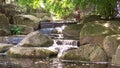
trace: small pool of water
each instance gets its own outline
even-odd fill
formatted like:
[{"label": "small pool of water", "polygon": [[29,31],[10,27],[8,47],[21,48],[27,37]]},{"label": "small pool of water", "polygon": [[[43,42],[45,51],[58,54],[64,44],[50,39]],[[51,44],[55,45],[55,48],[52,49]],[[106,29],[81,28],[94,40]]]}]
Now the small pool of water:
[{"label": "small pool of water", "polygon": [[79,62],[62,62],[62,61],[57,59],[57,58],[50,59],[48,58],[44,59],[40,59],[36,58],[38,59],[34,58],[36,59],[24,58],[9,58],[6,56],[0,56],[0,68],[120,68],[120,67],[114,66],[113,66],[110,64],[109,63],[107,64],[91,63],[87,63]]}]

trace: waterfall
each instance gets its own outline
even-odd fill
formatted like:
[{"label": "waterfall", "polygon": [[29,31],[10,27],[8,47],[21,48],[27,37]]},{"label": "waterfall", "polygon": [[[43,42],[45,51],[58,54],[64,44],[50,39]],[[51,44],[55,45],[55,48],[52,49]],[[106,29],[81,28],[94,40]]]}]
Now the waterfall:
[{"label": "waterfall", "polygon": [[58,55],[57,56],[58,58],[62,56],[62,54],[70,49],[78,48],[77,43],[77,41],[73,40],[66,40],[57,39],[55,40],[54,41],[54,42],[53,46],[50,46],[58,50]]},{"label": "waterfall", "polygon": [[[65,52],[71,49],[73,49],[78,48],[77,44],[77,40],[74,40],[64,39],[64,37],[62,33],[63,29],[67,26],[66,25],[62,25],[64,26],[53,28],[44,28],[39,31],[42,32],[44,34],[48,35],[50,37],[54,37],[53,40],[54,41],[53,45],[47,48],[47,49],[52,50],[58,50],[58,55],[57,56],[58,58],[62,56],[64,53]],[[52,30],[54,29],[58,30],[57,31],[56,35],[55,32],[53,35]]]}]

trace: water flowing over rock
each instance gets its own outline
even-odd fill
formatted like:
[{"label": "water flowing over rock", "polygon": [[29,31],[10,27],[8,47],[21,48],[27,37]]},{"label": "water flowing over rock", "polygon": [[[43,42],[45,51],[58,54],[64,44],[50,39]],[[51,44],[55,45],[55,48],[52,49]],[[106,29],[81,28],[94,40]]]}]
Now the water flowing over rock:
[{"label": "water flowing over rock", "polygon": [[52,39],[51,39],[47,36],[42,34],[38,31],[34,31],[36,32],[29,33],[20,43],[19,42],[17,46],[28,47],[46,47],[51,46],[53,42]]},{"label": "water flowing over rock", "polygon": [[64,53],[61,57],[61,59],[66,60],[74,60],[87,61],[101,62],[106,62],[107,60],[107,56],[104,51],[99,45],[91,44],[86,44],[88,45],[81,46],[77,49],[68,51],[69,52]]},{"label": "water flowing over rock", "polygon": [[40,23],[39,24],[40,20],[40,19],[34,16],[30,15],[18,15],[14,16],[13,20],[14,18],[14,24],[19,25],[24,25],[32,27],[35,29],[37,29]]},{"label": "water flowing over rock", "polygon": [[106,53],[108,57],[112,58],[113,55],[115,55],[115,53],[118,47],[120,39],[119,40],[120,36],[120,35],[110,35],[112,36],[108,36],[104,39],[103,44],[103,48]]},{"label": "water flowing over rock", "polygon": [[11,48],[10,48],[8,52],[7,52],[9,56],[14,57],[20,57],[33,58],[37,57],[38,58],[43,58],[52,57],[56,55],[57,53],[57,52],[55,49],[54,51],[52,50],[46,49],[48,48],[36,47],[13,47]]},{"label": "water flowing over rock", "polygon": [[75,40],[63,40],[58,39],[54,40],[54,42],[52,46],[47,49],[54,50],[58,50],[58,54],[57,57],[60,58],[63,54],[64,52],[74,49],[78,48],[77,43],[77,41]]},{"label": "water flowing over rock", "polygon": [[11,34],[10,33],[10,27],[8,19],[5,15],[0,13],[0,36],[3,36]]}]

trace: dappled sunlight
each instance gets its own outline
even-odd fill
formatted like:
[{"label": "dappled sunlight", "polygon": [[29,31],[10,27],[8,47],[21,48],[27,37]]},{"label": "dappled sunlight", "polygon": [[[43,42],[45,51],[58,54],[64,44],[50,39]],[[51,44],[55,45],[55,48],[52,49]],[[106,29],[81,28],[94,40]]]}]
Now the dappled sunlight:
[{"label": "dappled sunlight", "polygon": [[120,37],[118,37],[117,40],[120,40]]},{"label": "dappled sunlight", "polygon": [[102,33],[102,34],[106,34],[110,31],[106,30],[103,32]]},{"label": "dappled sunlight", "polygon": [[107,23],[103,24],[103,26],[108,27],[110,26],[110,23]]},{"label": "dappled sunlight", "polygon": [[117,28],[120,29],[120,27]]}]

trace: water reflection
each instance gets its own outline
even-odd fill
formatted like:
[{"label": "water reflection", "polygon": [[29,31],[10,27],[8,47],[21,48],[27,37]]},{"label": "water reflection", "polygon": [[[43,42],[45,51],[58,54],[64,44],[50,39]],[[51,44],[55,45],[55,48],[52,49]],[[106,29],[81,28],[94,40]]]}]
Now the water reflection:
[{"label": "water reflection", "polygon": [[38,59],[34,59],[28,58],[30,59],[26,58],[14,58],[6,59],[8,58],[4,56],[0,56],[0,68],[120,68],[120,67],[112,66],[109,64],[99,64],[87,63],[73,62],[63,62],[60,60],[56,58],[52,59],[47,58],[45,59],[40,59],[36,58]]}]

